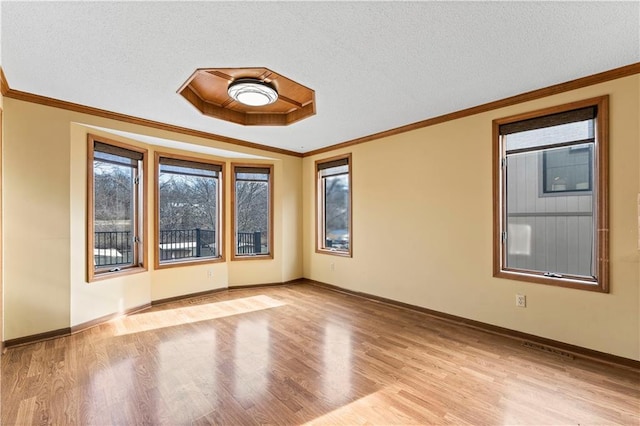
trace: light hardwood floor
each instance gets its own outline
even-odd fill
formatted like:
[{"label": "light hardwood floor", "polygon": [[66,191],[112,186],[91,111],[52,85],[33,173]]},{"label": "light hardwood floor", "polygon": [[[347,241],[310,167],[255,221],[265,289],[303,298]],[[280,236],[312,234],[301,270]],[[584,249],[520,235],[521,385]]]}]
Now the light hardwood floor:
[{"label": "light hardwood floor", "polygon": [[640,424],[640,371],[564,357],[523,347],[515,340],[456,325],[425,314],[305,284],[293,285],[237,290],[169,303],[65,337],[9,349],[2,359],[2,424],[109,425],[310,424],[573,424]]}]

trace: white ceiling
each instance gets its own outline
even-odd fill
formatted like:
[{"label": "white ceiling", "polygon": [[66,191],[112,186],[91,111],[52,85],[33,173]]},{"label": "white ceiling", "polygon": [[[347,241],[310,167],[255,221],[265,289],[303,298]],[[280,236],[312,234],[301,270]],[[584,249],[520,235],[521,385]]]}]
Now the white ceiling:
[{"label": "white ceiling", "polygon": [[[634,63],[640,62],[640,2],[145,2],[1,2],[1,65],[12,89],[289,150],[306,152],[503,98]],[[210,67],[267,67],[316,91],[317,115],[286,127],[242,126],[203,116],[176,92],[195,69]]]}]

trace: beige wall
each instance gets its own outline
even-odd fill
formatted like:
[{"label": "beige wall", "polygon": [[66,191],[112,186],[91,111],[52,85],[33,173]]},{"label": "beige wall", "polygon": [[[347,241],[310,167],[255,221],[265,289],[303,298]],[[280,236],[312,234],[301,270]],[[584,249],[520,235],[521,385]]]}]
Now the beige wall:
[{"label": "beige wall", "polygon": [[[636,206],[636,198],[639,191],[639,156],[640,75],[625,78],[521,104],[306,158],[303,162],[304,276],[311,279],[519,331],[633,359],[640,360],[640,282]],[[605,294],[492,278],[492,119],[606,94],[610,95],[610,158],[611,293]],[[314,161],[346,152],[353,153],[353,259],[314,253]],[[515,293],[527,295],[527,308],[515,308]]]},{"label": "beige wall", "polygon": [[[0,342],[4,342],[4,331],[3,320],[4,316],[3,311],[3,290],[2,292],[3,283],[2,279],[3,275],[2,259],[3,253],[3,247],[2,242],[3,238],[2,229],[2,220],[3,216],[2,211],[2,161],[3,120],[4,122],[3,113],[3,97],[0,93]],[[0,350],[2,346],[2,343],[0,343]]]},{"label": "beige wall", "polygon": [[69,132],[69,121],[60,120],[53,114],[47,114],[28,104],[4,99],[3,177],[4,253],[4,340],[69,327],[70,323],[70,222],[69,159],[70,155]]},{"label": "beige wall", "polygon": [[[282,282],[304,277],[412,304],[633,359],[640,360],[640,270],[636,200],[640,189],[640,75],[613,81],[319,155],[302,159],[149,128],[4,98],[3,183],[4,219],[4,336],[6,340],[73,326],[164,298],[235,285]],[[227,190],[225,231],[227,262],[159,270],[89,284],[85,282],[86,133],[101,133],[86,124],[268,157],[275,170],[274,260],[229,262],[230,232],[230,204]],[[603,294],[492,278],[491,121],[496,118],[605,94],[611,95],[611,293]],[[353,259],[319,254],[314,251],[314,160],[346,152],[353,152]],[[527,294],[528,308],[515,308],[514,294]],[[152,158],[155,146],[108,134],[112,138],[148,147]],[[148,231],[153,245],[152,208],[148,209]],[[149,207],[153,206],[152,182],[148,179]],[[153,265],[153,252],[149,255],[149,265]]]},{"label": "beige wall", "polygon": [[[92,320],[140,306],[161,299],[236,285],[282,282],[302,277],[301,250],[301,158],[294,157],[197,138],[10,99],[4,99],[5,116],[4,199],[5,228],[4,247],[5,340],[13,339],[82,324]],[[169,139],[260,156],[267,159],[243,160],[274,163],[274,196],[275,255],[273,260],[229,262],[231,245],[230,198],[230,180],[226,178],[225,221],[226,262],[153,270],[153,251],[149,249],[148,272],[89,283],[85,281],[86,172],[87,132],[145,147],[149,150],[149,177],[153,175],[154,151],[179,152],[194,156],[202,155],[152,145],[91,128],[87,125]],[[148,248],[153,247],[153,180],[147,178],[148,200]],[[210,157],[230,163],[239,159],[228,157]]]}]

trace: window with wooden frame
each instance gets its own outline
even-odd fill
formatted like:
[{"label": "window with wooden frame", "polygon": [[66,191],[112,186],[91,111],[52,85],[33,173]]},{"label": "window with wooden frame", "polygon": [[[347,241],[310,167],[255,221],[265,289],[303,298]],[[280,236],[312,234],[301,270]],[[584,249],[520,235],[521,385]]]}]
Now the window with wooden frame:
[{"label": "window with wooden frame", "polygon": [[145,223],[146,190],[143,181],[147,151],[134,146],[89,135],[88,139],[87,230],[87,278],[89,282],[99,279],[146,270]]},{"label": "window with wooden frame", "polygon": [[324,160],[316,161],[315,165],[316,175],[316,200],[317,205],[316,218],[317,235],[316,250],[318,252],[346,256],[352,256],[352,214],[351,167],[351,155],[349,154]]},{"label": "window with wooden frame", "polygon": [[222,183],[223,163],[171,154],[156,153],[155,168],[156,166],[155,226],[156,232],[155,263],[157,268],[176,266],[197,262],[213,262],[223,260],[222,236],[223,202],[223,187]]},{"label": "window with wooden frame", "polygon": [[232,164],[232,231],[234,238],[233,245],[232,260],[273,258],[273,165],[248,165]]},{"label": "window with wooden frame", "polygon": [[609,257],[608,234],[608,98],[605,96],[493,121],[494,137],[493,147],[494,175],[494,276],[538,283],[595,291],[608,292],[608,265]]}]

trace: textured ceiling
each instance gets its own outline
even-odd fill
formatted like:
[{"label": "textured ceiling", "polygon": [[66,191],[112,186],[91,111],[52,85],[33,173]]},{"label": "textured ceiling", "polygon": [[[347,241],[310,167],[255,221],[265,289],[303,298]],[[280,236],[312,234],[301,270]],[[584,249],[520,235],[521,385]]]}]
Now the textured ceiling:
[{"label": "textured ceiling", "polygon": [[[1,6],[1,65],[12,89],[298,152],[309,151],[551,85],[634,63],[640,61],[640,2],[200,2],[3,2]],[[316,91],[317,115],[284,128],[242,126],[203,116],[175,91],[196,69],[209,67],[267,67]]]}]

